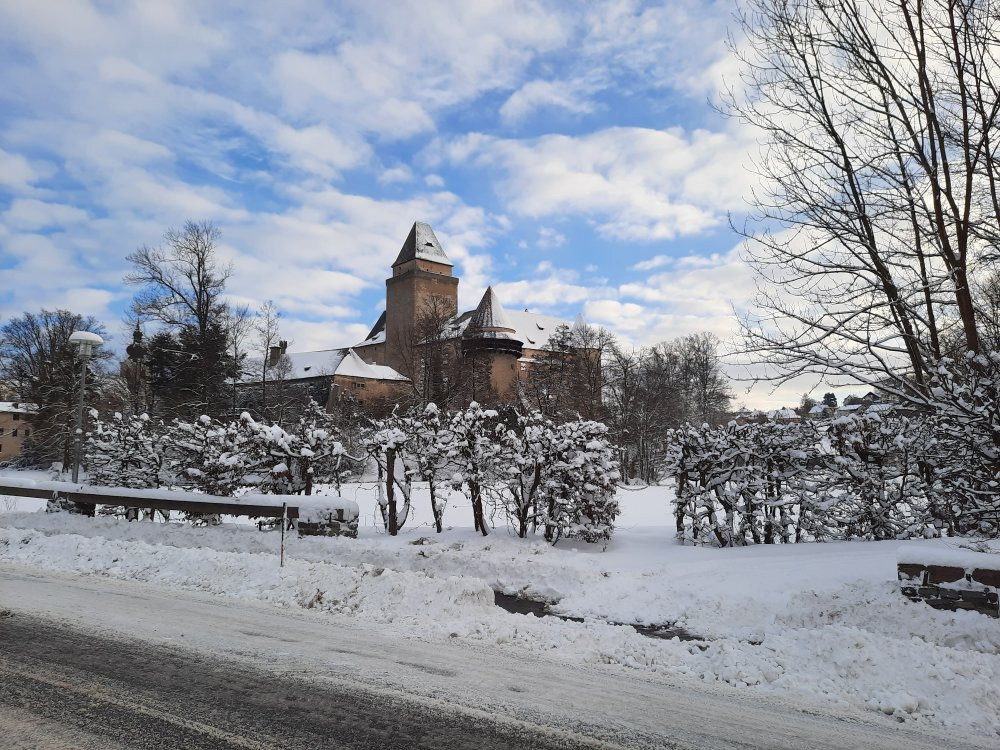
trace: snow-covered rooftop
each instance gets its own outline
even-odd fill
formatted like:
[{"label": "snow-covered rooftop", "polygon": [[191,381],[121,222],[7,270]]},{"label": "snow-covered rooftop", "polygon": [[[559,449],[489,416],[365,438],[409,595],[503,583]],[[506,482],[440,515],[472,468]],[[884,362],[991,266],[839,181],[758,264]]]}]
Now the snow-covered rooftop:
[{"label": "snow-covered rooftop", "polygon": [[[521,341],[526,349],[532,350],[543,349],[556,328],[562,325],[573,328],[574,323],[561,318],[532,312],[525,310],[514,310],[503,308],[507,323],[511,332],[510,337]],[[450,339],[461,337],[475,314],[475,310],[470,310],[458,315],[446,326],[443,338]],[[384,313],[366,339],[353,345],[356,348],[385,342]]]},{"label": "snow-covered rooftop", "polygon": [[[306,352],[289,352],[284,355],[291,362],[291,368],[285,380],[297,380],[328,376],[340,375],[381,380],[409,380],[407,378],[390,367],[367,363],[351,349],[346,348]],[[244,382],[254,382],[255,377],[250,377]]]},{"label": "snow-covered rooftop", "polygon": [[514,333],[514,329],[501,302],[492,287],[488,287],[475,311],[471,317],[466,330],[487,331]]},{"label": "snow-covered rooftop", "polygon": [[342,376],[383,380],[397,380],[403,381],[410,380],[390,367],[367,363],[352,349],[348,349],[346,354],[338,366],[334,374]]},{"label": "snow-covered rooftop", "polygon": [[37,412],[37,407],[33,404],[22,402],[0,401],[0,412],[5,413],[15,413],[28,414]]},{"label": "snow-covered rooftop", "polygon": [[402,246],[396,259],[392,265],[394,267],[406,262],[417,259],[422,259],[448,266],[453,265],[446,255],[431,227],[423,222],[415,222]]},{"label": "snow-covered rooftop", "polygon": [[342,348],[325,350],[308,352],[288,352],[285,356],[290,360],[292,367],[287,379],[302,379],[334,374],[349,350]]}]

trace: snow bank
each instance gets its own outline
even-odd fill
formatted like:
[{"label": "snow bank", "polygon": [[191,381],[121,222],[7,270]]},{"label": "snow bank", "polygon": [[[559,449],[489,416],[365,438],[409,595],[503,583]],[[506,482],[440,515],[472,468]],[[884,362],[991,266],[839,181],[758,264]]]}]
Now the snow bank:
[{"label": "snow bank", "polygon": [[897,562],[904,564],[916,564],[957,567],[970,571],[978,568],[996,570],[1000,570],[1000,549],[997,554],[993,554],[952,547],[914,547],[908,545],[899,547],[897,551]]},{"label": "snow bank", "polygon": [[261,601],[284,606],[298,606],[363,617],[376,622],[423,621],[429,611],[442,621],[469,616],[470,612],[487,613],[493,610],[493,592],[484,581],[470,577],[432,578],[421,573],[388,570],[366,565],[354,567],[330,563],[288,559],[284,568],[278,567],[276,555],[179,547],[73,534],[47,535],[39,531],[0,529],[0,558],[53,570],[105,575],[115,578],[194,589],[234,598]]}]

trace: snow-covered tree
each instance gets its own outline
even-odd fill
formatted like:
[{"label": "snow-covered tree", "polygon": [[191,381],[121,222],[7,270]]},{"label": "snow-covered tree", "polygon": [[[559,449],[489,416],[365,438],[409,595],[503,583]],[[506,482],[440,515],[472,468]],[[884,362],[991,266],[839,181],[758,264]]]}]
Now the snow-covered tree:
[{"label": "snow-covered tree", "polygon": [[89,472],[89,484],[134,488],[155,488],[161,486],[165,445],[165,437],[162,425],[153,421],[145,414],[124,416],[118,411],[107,421],[101,420],[95,410],[90,410],[95,422],[94,430],[89,433],[86,448],[86,459]]},{"label": "snow-covered tree", "polygon": [[833,450],[826,463],[828,472],[823,481],[831,493],[836,493],[835,520],[845,537],[881,540],[896,539],[923,535],[927,520],[928,487],[924,480],[923,454],[927,436],[922,420],[912,420],[906,417],[883,416],[875,410],[832,420],[825,438]]},{"label": "snow-covered tree", "polygon": [[466,487],[473,511],[474,528],[485,536],[489,533],[484,511],[484,488],[494,476],[494,462],[500,448],[496,438],[496,420],[498,413],[494,410],[484,409],[474,400],[467,408],[453,412],[447,424],[452,437],[449,447],[449,457],[456,469],[452,482],[455,487]]},{"label": "snow-covered tree", "polygon": [[525,538],[529,530],[537,526],[540,506],[547,506],[544,499],[551,488],[549,482],[549,470],[556,448],[556,425],[541,412],[534,411],[524,415],[518,415],[514,424],[502,428],[497,436],[499,447],[496,478],[493,484],[501,499],[501,505],[519,537]]},{"label": "snow-covered tree", "polygon": [[980,355],[968,354],[958,361],[944,360],[938,365],[931,379],[928,418],[934,442],[924,451],[934,489],[929,511],[936,527],[944,533],[977,533],[992,536],[1000,536],[1000,352]]},{"label": "snow-covered tree", "polygon": [[[379,422],[366,438],[366,449],[368,454],[375,462],[378,468],[377,497],[385,529],[390,535],[395,536],[408,519],[411,508],[412,490],[412,474],[407,470],[406,463],[411,435],[404,431],[408,421],[394,414]],[[403,500],[401,509],[397,498],[397,489]]]},{"label": "snow-covered tree", "polygon": [[545,538],[554,544],[562,537],[576,537],[588,542],[607,542],[613,533],[614,522],[620,512],[615,495],[616,484],[620,477],[615,450],[606,436],[608,429],[603,423],[587,420],[579,420],[561,424],[553,433],[554,441],[551,461],[546,468],[545,485],[545,501],[538,520],[545,526]]},{"label": "snow-covered tree", "polygon": [[403,421],[403,429],[410,436],[408,458],[411,463],[409,470],[414,477],[428,484],[431,506],[436,532],[442,533],[444,512],[447,505],[447,496],[451,485],[441,481],[450,465],[453,436],[441,414],[440,409],[433,403],[429,403],[422,411]]}]

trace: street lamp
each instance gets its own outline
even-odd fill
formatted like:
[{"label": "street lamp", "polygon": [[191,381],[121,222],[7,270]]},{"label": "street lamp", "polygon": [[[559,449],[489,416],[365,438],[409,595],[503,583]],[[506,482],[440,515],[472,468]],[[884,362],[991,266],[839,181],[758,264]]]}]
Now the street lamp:
[{"label": "street lamp", "polygon": [[101,346],[105,342],[99,335],[85,331],[74,331],[69,338],[69,343],[76,346],[81,360],[81,376],[75,435],[74,454],[74,461],[72,475],[72,480],[75,484],[79,478],[83,430],[83,422],[87,364],[97,347]]}]

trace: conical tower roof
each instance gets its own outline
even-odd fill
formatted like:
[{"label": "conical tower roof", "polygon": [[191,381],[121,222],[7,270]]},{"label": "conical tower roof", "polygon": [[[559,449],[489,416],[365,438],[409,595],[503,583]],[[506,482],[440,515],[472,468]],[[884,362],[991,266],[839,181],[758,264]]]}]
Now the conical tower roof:
[{"label": "conical tower roof", "polygon": [[503,306],[492,287],[488,287],[469,322],[466,330],[473,335],[478,332],[494,332],[515,333],[515,329],[511,323]]},{"label": "conical tower roof", "polygon": [[508,316],[495,292],[490,287],[486,291],[464,330],[462,341],[462,349],[464,354],[486,351],[509,353],[516,357],[521,357],[524,342],[516,337],[516,330],[511,323]]},{"label": "conical tower roof", "polygon": [[393,265],[395,267],[409,261],[419,259],[426,260],[448,266],[453,265],[444,252],[430,225],[423,222],[415,222],[412,227]]}]

